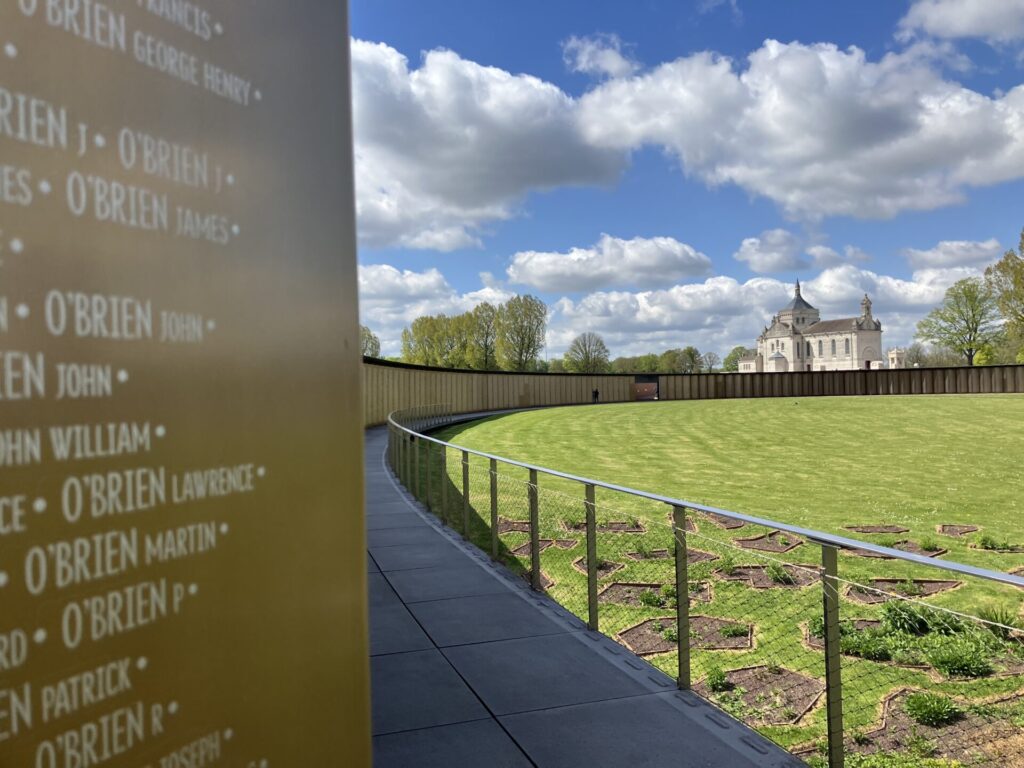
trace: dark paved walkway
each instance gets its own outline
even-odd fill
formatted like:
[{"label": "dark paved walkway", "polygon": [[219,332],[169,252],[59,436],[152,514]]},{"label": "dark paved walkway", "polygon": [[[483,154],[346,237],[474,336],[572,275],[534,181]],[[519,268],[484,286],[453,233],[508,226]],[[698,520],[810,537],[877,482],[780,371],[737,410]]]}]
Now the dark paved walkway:
[{"label": "dark paved walkway", "polygon": [[560,768],[568,766],[758,768],[804,765],[693,694],[677,691],[672,680],[620,646],[594,632],[550,600],[529,590],[523,581],[491,563],[485,555],[436,523],[397,483],[384,464],[385,429],[366,432],[366,480],[375,765],[379,768],[450,767],[458,768],[534,766]]}]

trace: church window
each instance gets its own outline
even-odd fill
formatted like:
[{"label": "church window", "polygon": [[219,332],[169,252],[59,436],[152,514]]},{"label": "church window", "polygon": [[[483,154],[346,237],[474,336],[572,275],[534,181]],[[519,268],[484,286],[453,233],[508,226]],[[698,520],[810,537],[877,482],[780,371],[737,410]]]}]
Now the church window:
[{"label": "church window", "polygon": [[848,339],[845,339],[845,354],[846,356],[850,356],[851,348],[850,339],[846,338]]},{"label": "church window", "polygon": [[812,355],[812,349],[811,344],[810,342],[806,342],[806,355],[809,359]]},{"label": "church window", "polygon": [[837,353],[837,349],[836,340],[834,339],[832,340],[831,341],[831,354],[833,358],[836,357]]},{"label": "church window", "polygon": [[784,342],[780,342],[780,351],[784,351],[785,350],[785,346]]},{"label": "church window", "polygon": [[819,357],[823,356],[823,343],[820,339],[818,342],[818,355]]}]

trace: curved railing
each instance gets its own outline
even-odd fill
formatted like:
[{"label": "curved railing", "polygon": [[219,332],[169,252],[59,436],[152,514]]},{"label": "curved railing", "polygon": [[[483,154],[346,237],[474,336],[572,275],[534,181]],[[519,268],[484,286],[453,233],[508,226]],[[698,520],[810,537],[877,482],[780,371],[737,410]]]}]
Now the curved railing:
[{"label": "curved railing", "polygon": [[[388,419],[388,461],[401,482],[438,517],[586,621],[590,629],[604,632],[677,679],[680,688],[695,690],[813,764],[842,766],[845,755],[900,752],[924,762],[929,754],[973,765],[1016,765],[1015,740],[1024,736],[1024,636],[1017,619],[1024,577],[936,558],[941,552],[935,540],[916,546],[919,552],[881,545],[575,475],[455,445],[426,432],[493,414],[452,415],[447,405],[434,404],[392,413]],[[811,563],[803,554],[809,547],[820,550]],[[993,605],[992,611],[977,611],[976,600]]]}]

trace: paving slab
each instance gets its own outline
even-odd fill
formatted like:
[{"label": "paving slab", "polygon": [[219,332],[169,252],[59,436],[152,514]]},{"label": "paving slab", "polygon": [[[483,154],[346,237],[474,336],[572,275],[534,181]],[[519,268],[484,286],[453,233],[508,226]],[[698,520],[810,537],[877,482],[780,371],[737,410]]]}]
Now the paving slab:
[{"label": "paving slab", "polygon": [[485,763],[488,768],[529,768],[532,764],[498,724],[489,719],[373,737],[374,768],[451,768],[455,766],[473,767]]},{"label": "paving slab", "polygon": [[439,532],[428,525],[422,526],[405,526],[396,528],[370,529],[367,534],[367,542],[370,547],[395,546],[396,545],[433,543],[438,541],[447,542],[446,538]]},{"label": "paving slab", "polygon": [[442,651],[455,668],[495,715],[499,715],[648,694],[650,689],[600,657],[594,658],[593,649],[584,645],[590,640],[581,640],[577,633],[571,633],[460,646],[447,648]]},{"label": "paving slab", "polygon": [[415,512],[407,511],[406,512],[387,515],[372,516],[368,516],[366,522],[367,531],[405,527],[429,527],[428,523]]},{"label": "paving slab", "polygon": [[367,553],[367,570],[369,574],[380,573],[380,570],[373,559],[372,556]]},{"label": "paving slab", "polygon": [[389,581],[394,589],[405,603],[412,603],[443,599],[490,594],[508,594],[509,588],[505,582],[490,572],[467,560],[456,564],[420,569],[413,571],[393,571],[389,573]]},{"label": "paving slab", "polygon": [[487,711],[438,650],[419,651],[371,658],[371,674],[373,689],[372,713],[374,735],[380,735],[489,718]]},{"label": "paving slab", "polygon": [[[667,765],[683,768],[778,768],[803,765],[776,748],[765,747],[762,754],[744,744],[736,745],[740,733],[729,735],[718,725],[689,718],[664,699],[675,694],[661,694],[583,704],[501,717],[499,721],[538,766],[587,766],[591,768],[663,768]],[[730,720],[723,715],[723,722]]]},{"label": "paving slab", "polygon": [[436,541],[428,543],[380,547],[370,546],[369,549],[381,571],[417,569],[460,562],[465,559],[465,553],[450,542],[442,538]]},{"label": "paving slab", "polygon": [[409,604],[409,608],[438,647],[562,633],[569,631],[567,627],[549,617],[534,605],[513,593],[472,596]]},{"label": "paving slab", "polygon": [[408,652],[433,648],[433,644],[406,607],[400,603],[372,607],[370,615],[370,656]]},{"label": "paving slab", "polygon": [[402,605],[402,602],[390,584],[385,576],[378,572],[369,574],[367,578],[369,598],[370,609],[392,605]]}]

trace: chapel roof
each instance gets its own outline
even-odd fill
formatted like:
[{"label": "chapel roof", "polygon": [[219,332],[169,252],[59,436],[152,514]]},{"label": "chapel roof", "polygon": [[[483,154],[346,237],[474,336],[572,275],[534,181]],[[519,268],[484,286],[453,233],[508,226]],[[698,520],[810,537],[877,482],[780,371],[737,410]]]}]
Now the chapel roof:
[{"label": "chapel roof", "polygon": [[798,279],[795,286],[794,298],[786,306],[782,308],[781,312],[789,311],[810,310],[815,310],[815,308],[802,298],[800,284]]},{"label": "chapel roof", "polygon": [[820,321],[804,328],[801,332],[805,335],[809,335],[825,333],[833,333],[847,331],[852,328],[856,328],[858,321],[862,318],[842,318],[838,319]]}]

